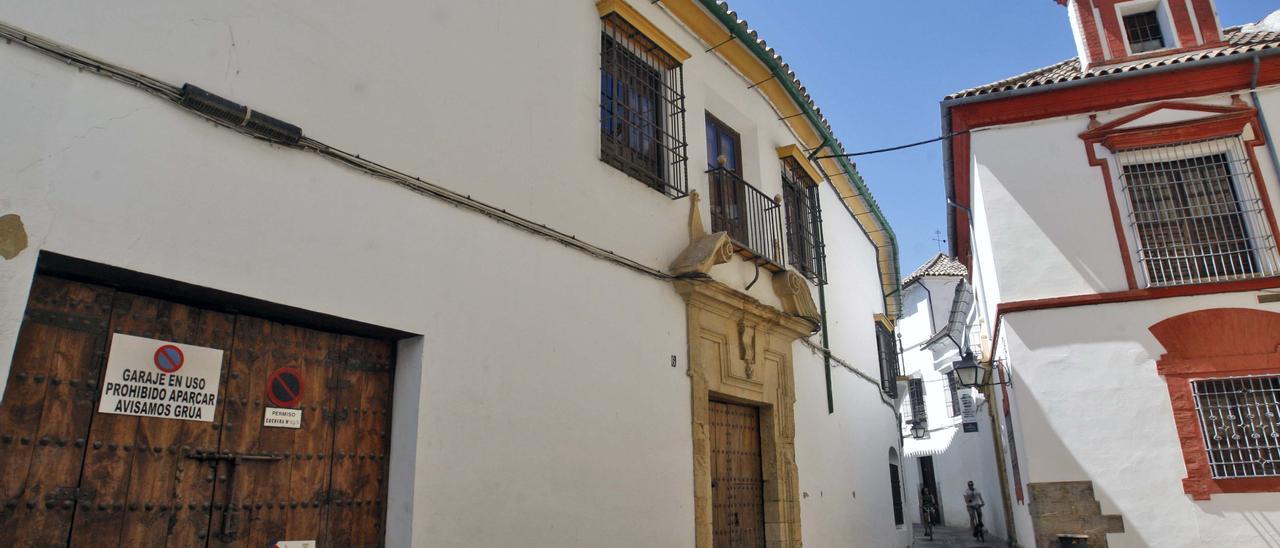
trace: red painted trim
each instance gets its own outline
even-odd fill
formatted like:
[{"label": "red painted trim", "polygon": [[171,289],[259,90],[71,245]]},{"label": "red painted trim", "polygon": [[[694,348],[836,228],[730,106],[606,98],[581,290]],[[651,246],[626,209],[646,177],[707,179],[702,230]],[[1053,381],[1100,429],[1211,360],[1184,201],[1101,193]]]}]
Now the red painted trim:
[{"label": "red painted trim", "polygon": [[1195,36],[1196,22],[1192,21],[1189,11],[1187,10],[1186,3],[1174,0],[1167,3],[1178,40],[1181,45],[1181,49],[1197,49],[1202,47],[1196,40]]},{"label": "red painted trim", "polygon": [[1086,141],[1085,143],[1088,160],[1091,166],[1099,167],[1103,174],[1104,191],[1107,197],[1110,211],[1113,221],[1113,228],[1116,238],[1116,242],[1121,256],[1127,283],[1130,290],[1137,290],[1138,286],[1126,234],[1118,204],[1118,199],[1112,185],[1113,178],[1110,169],[1109,162],[1096,156],[1094,142]]},{"label": "red painted trim", "polygon": [[[1069,115],[1109,110],[1143,103],[1212,95],[1249,89],[1252,76],[1252,58],[1240,54],[1239,62],[1199,67],[1191,64],[1181,69],[1150,74],[1141,74],[1127,78],[1009,97],[956,105],[951,108],[953,118],[958,115],[965,119],[970,129],[1015,123]],[[1280,56],[1262,57],[1259,87],[1280,83]]]},{"label": "red painted trim", "polygon": [[1077,4],[1077,11],[1085,44],[1089,54],[1089,59],[1096,63],[1106,62],[1101,40],[1097,33],[1098,26],[1094,16],[1091,1],[1080,0]]},{"label": "red painted trim", "polygon": [[1249,124],[1256,114],[1252,112],[1236,114],[1230,114],[1183,122],[1179,122],[1117,131],[1103,138],[1101,143],[1112,151],[1121,149],[1151,147],[1201,140],[1241,135],[1245,126]]},{"label": "red painted trim", "polygon": [[1133,290],[1094,294],[1089,294],[999,303],[996,308],[993,334],[991,341],[994,346],[999,343],[1004,316],[1012,313],[1117,303],[1142,301],[1191,296],[1256,291],[1267,289],[1280,288],[1280,276],[1239,281]]},{"label": "red painted trim", "polygon": [[997,308],[999,314],[1035,310],[1150,300],[1179,297],[1254,291],[1266,289],[1280,288],[1280,276],[1238,281],[1154,288],[1084,295],[1078,295],[1001,303]]},{"label": "red painted trim", "polygon": [[1197,21],[1196,22],[1200,31],[1206,47],[1211,47],[1218,46],[1224,43],[1219,22],[1216,17],[1216,11],[1214,6],[1212,0],[1193,0],[1193,4]]},{"label": "red painted trim", "polygon": [[[1075,114],[1104,111],[1143,103],[1219,94],[1248,89],[1253,75],[1251,59],[1242,55],[1239,62],[1205,67],[1188,66],[1182,69],[999,99],[954,105],[950,110],[953,132]],[[970,138],[968,132],[952,137],[952,195],[957,203],[966,208],[971,208],[970,188],[972,163]],[[957,259],[972,270],[968,215],[956,208],[953,218]],[[1258,85],[1265,86],[1280,83],[1280,56],[1262,58]],[[1261,181],[1261,173],[1255,167],[1255,174]],[[1273,226],[1273,235],[1280,236]]]},{"label": "red painted trim", "polygon": [[[959,133],[951,139],[953,168],[954,172],[953,185],[953,196],[956,203],[969,207],[971,202],[971,136],[968,132],[969,127],[963,116],[952,116],[952,133]],[[969,272],[973,272],[971,242],[971,221],[969,213],[963,209],[954,208],[953,222],[955,247],[957,260],[966,266]],[[947,203],[948,208],[954,207]]]},{"label": "red painted trim", "polygon": [[[1253,113],[1253,109],[1242,103],[1225,106],[1210,105],[1173,101],[1163,101],[1144,108],[1106,123],[1091,126],[1089,130],[1081,134],[1082,139],[1094,139],[1103,137],[1112,132],[1121,131],[1121,127],[1158,111],[1165,110],[1176,110],[1194,112],[1202,112],[1216,114],[1229,114],[1246,112]],[[1239,96],[1233,96],[1234,100],[1239,101]]]},{"label": "red painted trim", "polygon": [[1157,372],[1166,380],[1174,420],[1187,473],[1183,483],[1184,492],[1199,500],[1208,500],[1215,493],[1280,492],[1280,477],[1228,479],[1213,479],[1191,385],[1193,379],[1280,373],[1280,354],[1276,350],[1280,342],[1280,314],[1256,309],[1221,308],[1194,311],[1169,318],[1151,326],[1149,330],[1167,351],[1157,359]]}]

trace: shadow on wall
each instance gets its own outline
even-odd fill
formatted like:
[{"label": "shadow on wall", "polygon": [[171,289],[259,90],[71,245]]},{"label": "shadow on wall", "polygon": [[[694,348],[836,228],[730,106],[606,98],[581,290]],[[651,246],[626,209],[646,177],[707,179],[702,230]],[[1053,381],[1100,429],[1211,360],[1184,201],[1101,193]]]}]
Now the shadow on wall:
[{"label": "shadow on wall", "polygon": [[[1044,289],[1079,283],[1069,274],[1056,272],[1064,262],[1071,265],[1078,279],[1095,293],[1127,289],[1122,260],[1115,238],[1105,182],[1100,169],[1090,166],[1082,143],[1072,134],[1069,141],[1035,139],[1042,143],[1033,154],[1006,154],[984,157],[974,166],[983,185],[982,193],[990,201],[986,206],[993,246],[1001,249],[1004,257],[1020,264],[997,264],[997,271],[1005,274],[1018,271],[1031,277],[1020,285],[1017,300],[1055,296],[1043,293]],[[1056,178],[1046,178],[1044,161],[1047,157],[1064,169]],[[1085,293],[1081,288],[1071,287],[1065,290],[1070,293]],[[1000,198],[991,187],[997,187],[1006,195]],[[1017,130],[1004,139],[1019,139]],[[1078,130],[1083,132],[1087,124],[1080,122]],[[1046,241],[1053,247],[1052,251],[1043,248]],[[1003,277],[997,277],[1003,285],[1010,283]],[[1052,283],[1036,285],[1044,280]]]},{"label": "shadow on wall", "polygon": [[1209,501],[1195,501],[1196,505],[1207,514],[1219,517],[1240,516],[1266,546],[1280,548],[1280,528],[1275,521],[1280,514],[1280,499],[1269,493],[1257,493],[1255,494],[1214,494]]},{"label": "shadow on wall", "polygon": [[[1034,471],[1035,460],[1031,458],[1020,459],[1023,481],[1028,485],[1026,505],[1029,512],[1033,495],[1029,485],[1034,472],[1040,482],[1094,480],[1053,427],[1039,399],[1026,397],[1028,392],[1024,391],[1014,396],[1021,421],[1018,435],[1032,431],[1038,431],[1036,452],[1038,456],[1054,455],[1058,458],[1051,465],[1052,471]],[[1125,517],[1125,509],[1114,500],[1102,485],[1094,481],[1093,488],[1095,498],[1102,506],[1105,515],[1108,507],[1119,508],[1120,516]],[[1141,530],[1132,527],[1126,518],[1124,535],[1135,545],[1146,546],[1156,546],[1143,537]],[[1122,463],[1126,474],[1137,472],[1141,467],[1141,461],[1128,454],[1129,459],[1119,458],[1113,462]],[[1010,374],[1015,386],[1027,380],[1015,370]],[[1032,444],[1023,436],[1028,443],[1019,443],[1022,455],[1027,455]],[[1117,446],[1117,453],[1130,453],[1122,446]],[[1055,531],[1055,533],[1084,533],[1084,531]],[[1040,531],[1021,532],[1021,534],[1036,534]],[[1016,501],[1011,501],[1017,507]]]},{"label": "shadow on wall", "polygon": [[1270,517],[1260,512],[1248,511],[1241,514],[1243,518],[1257,534],[1260,539],[1270,547],[1280,547],[1280,527],[1278,529]]}]

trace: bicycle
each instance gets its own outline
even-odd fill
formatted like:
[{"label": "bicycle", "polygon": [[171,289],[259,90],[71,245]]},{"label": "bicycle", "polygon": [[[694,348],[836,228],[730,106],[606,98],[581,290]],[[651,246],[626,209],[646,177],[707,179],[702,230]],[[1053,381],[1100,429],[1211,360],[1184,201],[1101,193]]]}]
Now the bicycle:
[{"label": "bicycle", "polygon": [[927,507],[922,508],[923,518],[924,533],[928,540],[933,541],[933,532],[934,512],[935,512],[934,508],[926,506]]},{"label": "bicycle", "polygon": [[982,506],[973,506],[969,508],[973,518],[972,523],[972,533],[976,541],[985,542],[985,526],[982,517]]}]

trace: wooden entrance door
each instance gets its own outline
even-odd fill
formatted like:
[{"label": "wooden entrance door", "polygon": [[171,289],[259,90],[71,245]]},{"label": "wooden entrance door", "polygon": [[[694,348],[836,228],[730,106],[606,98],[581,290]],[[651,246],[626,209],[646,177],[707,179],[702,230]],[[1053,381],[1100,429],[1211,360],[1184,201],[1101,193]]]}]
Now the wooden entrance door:
[{"label": "wooden entrance door", "polygon": [[709,405],[712,443],[711,452],[713,515],[713,545],[717,548],[753,548],[765,546],[763,499],[763,487],[759,419],[758,409],[754,407],[711,401]]},{"label": "wooden entrance door", "polygon": [[[56,278],[38,277],[34,283],[0,414],[0,546],[267,546],[278,540],[317,540],[321,546],[376,546],[382,544],[392,365],[392,343],[315,331],[244,316],[211,311]],[[224,350],[222,375],[213,423],[95,413],[112,333],[120,333]],[[263,428],[271,373],[291,367],[303,381],[301,391],[302,428]]]}]

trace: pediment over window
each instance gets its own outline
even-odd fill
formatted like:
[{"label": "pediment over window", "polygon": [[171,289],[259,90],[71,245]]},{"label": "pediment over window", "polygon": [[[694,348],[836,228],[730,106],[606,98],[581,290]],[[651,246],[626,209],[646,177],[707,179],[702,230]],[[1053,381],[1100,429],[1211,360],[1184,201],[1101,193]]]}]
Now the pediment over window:
[{"label": "pediment over window", "polygon": [[1099,122],[1096,115],[1092,116],[1088,130],[1079,136],[1088,143],[1099,143],[1113,151],[1120,149],[1158,146],[1197,140],[1234,136],[1240,136],[1249,144],[1260,139],[1256,126],[1257,110],[1240,100],[1239,96],[1233,96],[1233,104],[1225,106],[1209,105],[1181,102],[1163,102],[1154,104],[1136,112],[1105,123]]}]

